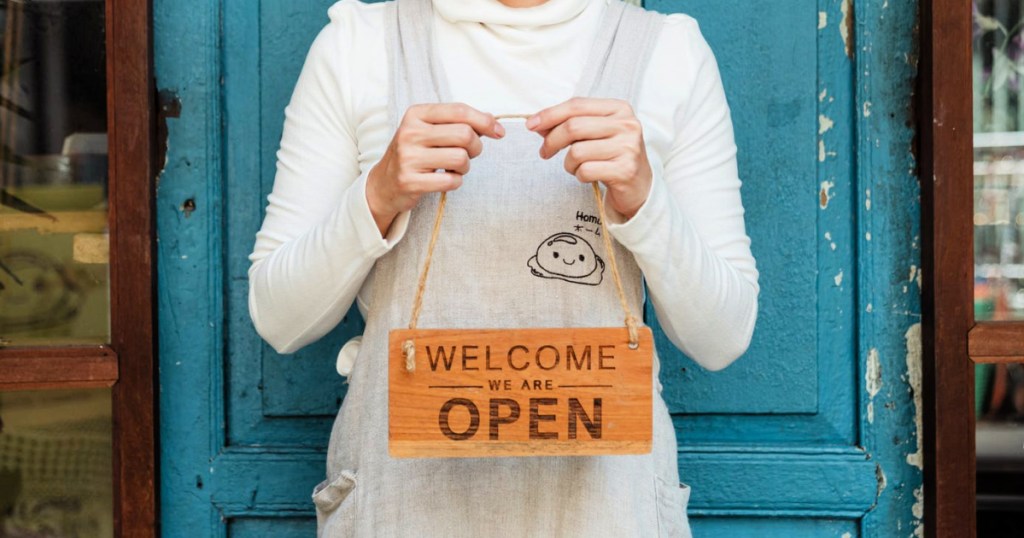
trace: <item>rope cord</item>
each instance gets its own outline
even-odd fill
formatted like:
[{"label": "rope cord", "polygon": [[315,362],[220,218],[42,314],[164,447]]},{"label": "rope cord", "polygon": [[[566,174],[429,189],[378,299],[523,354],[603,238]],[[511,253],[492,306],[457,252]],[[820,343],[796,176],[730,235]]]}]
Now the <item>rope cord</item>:
[{"label": "rope cord", "polygon": [[[435,246],[438,238],[447,198],[447,192],[441,192],[434,223],[427,249],[426,257],[419,278],[409,325],[410,330],[416,329],[417,323],[422,307],[422,300]],[[403,344],[403,351],[406,361],[406,369],[411,372],[415,370],[415,347],[412,339],[407,339]]]},{"label": "rope cord", "polygon": [[[607,215],[599,183],[595,182],[592,184],[601,224],[601,233],[620,304],[625,314],[625,325],[627,329],[630,349],[637,349],[639,345],[639,323],[633,314],[628,304],[610,237],[607,231]],[[409,326],[409,330],[415,330],[421,311],[426,282],[444,214],[447,196],[447,192],[441,192],[440,197],[424,263],[421,270],[415,295]],[[403,342],[402,348],[405,359],[406,371],[415,372],[415,346],[412,339],[408,339]],[[504,114],[495,116],[496,120],[515,118],[527,119],[533,114]]]},{"label": "rope cord", "polygon": [[625,314],[625,323],[628,333],[630,349],[637,349],[639,345],[638,322],[632,313],[627,300],[617,264],[617,260],[610,237],[607,231],[607,217],[602,194],[598,182],[592,184],[601,223],[602,236],[606,254],[609,259],[609,263],[621,306]]}]

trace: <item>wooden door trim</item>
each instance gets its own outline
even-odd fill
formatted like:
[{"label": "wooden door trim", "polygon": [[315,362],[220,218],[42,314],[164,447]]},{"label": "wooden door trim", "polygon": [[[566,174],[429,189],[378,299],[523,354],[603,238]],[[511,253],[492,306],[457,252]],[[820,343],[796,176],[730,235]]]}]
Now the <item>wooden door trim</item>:
[{"label": "wooden door trim", "polygon": [[921,7],[921,50],[917,105],[920,134],[919,151],[922,196],[923,332],[923,391],[925,430],[924,498],[925,506],[925,528],[930,535],[940,537],[972,537],[976,535],[975,490],[975,434],[973,365],[968,356],[968,333],[973,325],[973,238],[972,99],[971,52],[972,24],[971,3],[960,0],[926,0]]},{"label": "wooden door trim", "polygon": [[154,242],[155,124],[151,0],[106,0],[108,106],[110,240],[111,346],[119,358],[117,381],[113,387],[115,531],[116,536],[156,537],[157,520],[157,405],[154,388],[156,384],[156,322]]},{"label": "wooden door trim", "polygon": [[13,347],[0,349],[0,390],[4,391],[17,390],[111,387],[118,379],[118,363],[116,353],[108,346],[96,346],[90,347],[76,346],[74,347],[51,347],[47,348]]},{"label": "wooden door trim", "polygon": [[972,327],[968,335],[968,351],[972,360],[979,363],[1024,362],[1024,341],[1021,337],[1024,332],[1024,322],[988,322],[979,323]]}]

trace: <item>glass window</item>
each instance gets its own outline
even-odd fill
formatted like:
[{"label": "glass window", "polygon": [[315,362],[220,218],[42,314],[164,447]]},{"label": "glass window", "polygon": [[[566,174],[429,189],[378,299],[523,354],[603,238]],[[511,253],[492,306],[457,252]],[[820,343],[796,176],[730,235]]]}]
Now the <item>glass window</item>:
[{"label": "glass window", "polygon": [[[978,322],[1024,320],[1024,3],[1020,0],[975,0],[973,11],[974,213],[975,317]],[[978,532],[979,536],[996,535],[1019,525],[1019,512],[1008,508],[1020,494],[1020,485],[1006,475],[1007,465],[1017,469],[1024,461],[1021,445],[1024,440],[1024,364],[977,364],[975,368]]]},{"label": "glass window", "polygon": [[57,537],[96,538],[113,536],[112,447],[111,395],[109,389],[0,392],[0,537]]},{"label": "glass window", "polygon": [[109,341],[109,303],[107,213],[106,61],[104,27],[104,1],[98,0],[0,1],[0,192],[0,345],[35,345],[105,343]]}]

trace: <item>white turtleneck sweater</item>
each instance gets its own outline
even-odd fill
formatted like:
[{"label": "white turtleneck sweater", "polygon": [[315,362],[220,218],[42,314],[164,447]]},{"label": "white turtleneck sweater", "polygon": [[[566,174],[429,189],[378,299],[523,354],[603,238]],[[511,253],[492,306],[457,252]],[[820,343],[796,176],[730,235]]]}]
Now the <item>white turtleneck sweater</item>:
[{"label": "white turtleneck sweater", "polygon": [[[365,316],[368,307],[358,292],[376,260],[404,238],[409,213],[399,215],[384,238],[377,229],[365,197],[367,175],[389,144],[387,109],[389,81],[382,5],[343,0],[328,9],[330,21],[313,42],[287,108],[276,173],[264,221],[251,255],[249,307],[257,332],[279,352],[291,353],[320,338],[337,324],[355,300]],[[633,253],[642,271],[661,326],[671,341],[706,369],[725,368],[748,348],[757,314],[758,276],[744,224],[732,124],[717,65],[693,18],[680,14],[668,15],[646,72],[636,112],[641,121],[654,179],[647,201],[629,221],[610,210],[608,228],[613,237]],[[453,99],[492,113],[532,113],[570,98],[608,0],[552,0],[532,8],[511,8],[495,0],[434,0],[434,36]]]}]

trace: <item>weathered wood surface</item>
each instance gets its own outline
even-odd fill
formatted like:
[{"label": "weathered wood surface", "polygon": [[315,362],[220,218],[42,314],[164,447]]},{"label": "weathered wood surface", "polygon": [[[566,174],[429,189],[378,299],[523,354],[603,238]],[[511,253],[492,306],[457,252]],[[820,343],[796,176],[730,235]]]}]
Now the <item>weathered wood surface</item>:
[{"label": "weathered wood surface", "polygon": [[918,145],[922,207],[922,265],[924,269],[922,301],[922,405],[918,428],[923,454],[923,489],[917,510],[924,515],[924,527],[929,536],[968,538],[976,536],[976,473],[973,359],[980,362],[1000,362],[1022,352],[1017,343],[1022,325],[997,323],[974,325],[974,225],[972,47],[973,19],[971,3],[952,0],[935,0],[921,3],[920,24],[921,60],[916,107],[920,138]]},{"label": "weathered wood surface", "polygon": [[[626,328],[570,328],[558,329],[464,330],[392,330],[389,345],[389,452],[396,457],[486,457],[509,456],[638,454],[650,452],[652,433],[652,334],[649,328],[641,329],[638,349],[630,349]],[[407,370],[403,344],[410,339],[415,346],[415,370]]]},{"label": "weathered wood surface", "polygon": [[155,332],[157,307],[155,204],[155,86],[152,31],[152,3],[108,0],[106,4],[108,88],[107,100],[109,149],[109,250],[111,305],[111,347],[118,355],[118,379],[112,390],[113,419],[116,431],[114,446],[115,535],[144,538],[158,536],[157,460],[160,451],[157,434],[157,341]]},{"label": "weathered wood surface", "polygon": [[56,347],[14,347],[0,348],[0,390],[35,390],[92,387],[111,387],[118,379],[118,355],[108,346],[86,346],[76,345]]}]

